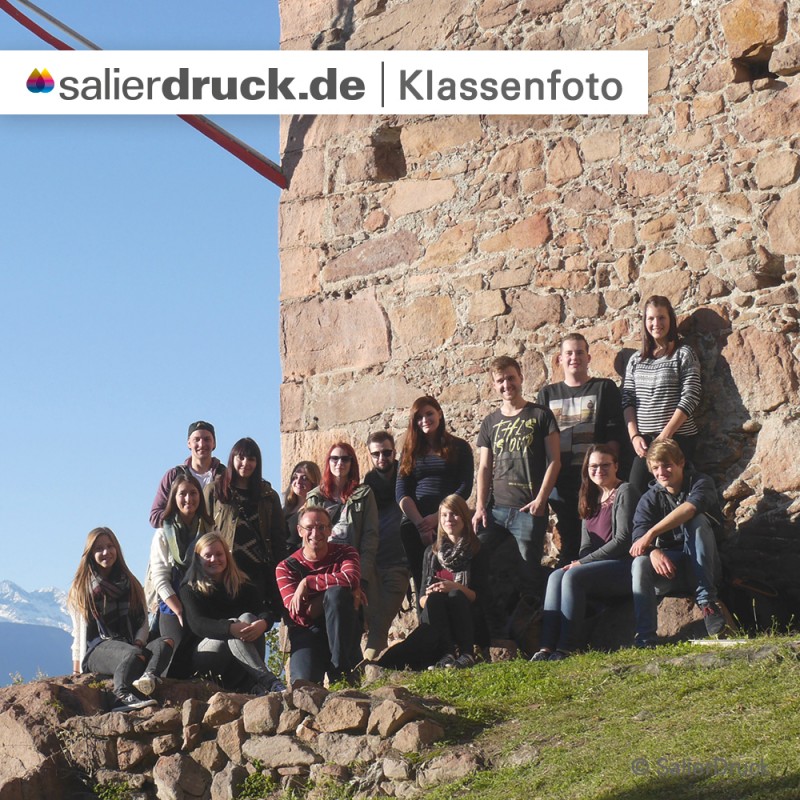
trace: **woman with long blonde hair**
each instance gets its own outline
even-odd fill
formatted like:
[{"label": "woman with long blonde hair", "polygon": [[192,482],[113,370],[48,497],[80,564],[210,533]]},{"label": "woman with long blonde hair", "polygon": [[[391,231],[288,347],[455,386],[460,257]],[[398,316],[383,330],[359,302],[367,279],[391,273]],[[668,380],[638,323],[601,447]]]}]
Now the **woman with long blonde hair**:
[{"label": "woman with long blonde hair", "polygon": [[148,644],[147,613],[143,588],[126,564],[116,535],[108,527],[97,527],[88,534],[82,555],[68,594],[68,606],[73,622],[73,673],[90,672],[113,676],[115,701],[114,710],[125,711],[156,704],[149,696],[154,690],[160,676],[167,667],[172,655],[172,639],[158,638]]},{"label": "woman with long blonde hair", "polygon": [[180,592],[186,623],[198,640],[192,648],[191,656],[192,666],[196,674],[214,677],[226,689],[262,695],[268,692],[285,690],[285,686],[264,664],[265,634],[272,624],[272,613],[263,597],[235,562],[225,538],[220,532],[212,531],[201,536],[195,544],[193,558]]}]

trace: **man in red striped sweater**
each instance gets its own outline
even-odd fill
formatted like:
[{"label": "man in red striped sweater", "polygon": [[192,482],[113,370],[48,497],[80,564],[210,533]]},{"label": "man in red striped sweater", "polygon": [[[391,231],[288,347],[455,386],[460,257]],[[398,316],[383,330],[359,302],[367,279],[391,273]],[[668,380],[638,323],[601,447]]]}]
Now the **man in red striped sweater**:
[{"label": "man in red striped sweater", "polygon": [[328,542],[332,527],[329,513],[321,507],[303,508],[298,516],[298,532],[304,546],[276,566],[276,576],[279,590],[290,619],[288,627],[291,652],[290,659],[290,676],[292,681],[303,679],[322,684],[326,672],[330,682],[348,677],[361,659],[360,643],[361,629],[358,612],[361,600],[359,554],[352,546]]}]

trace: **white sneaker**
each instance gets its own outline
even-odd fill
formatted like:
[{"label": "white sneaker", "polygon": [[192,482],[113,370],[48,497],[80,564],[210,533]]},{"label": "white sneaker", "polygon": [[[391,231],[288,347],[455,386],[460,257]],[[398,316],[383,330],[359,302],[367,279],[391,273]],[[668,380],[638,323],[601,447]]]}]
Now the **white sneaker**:
[{"label": "white sneaker", "polygon": [[132,682],[133,687],[141,694],[148,697],[152,695],[155,690],[157,685],[160,681],[156,675],[150,672],[146,672],[140,677]]}]

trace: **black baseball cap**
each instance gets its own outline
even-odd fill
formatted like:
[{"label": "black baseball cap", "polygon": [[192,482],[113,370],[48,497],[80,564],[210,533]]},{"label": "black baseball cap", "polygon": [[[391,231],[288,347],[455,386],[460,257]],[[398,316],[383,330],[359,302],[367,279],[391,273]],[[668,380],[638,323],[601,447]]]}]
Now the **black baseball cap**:
[{"label": "black baseball cap", "polygon": [[191,436],[194,431],[201,430],[205,430],[209,431],[212,435],[216,439],[214,427],[210,422],[202,421],[196,421],[189,425],[188,431],[187,438]]}]

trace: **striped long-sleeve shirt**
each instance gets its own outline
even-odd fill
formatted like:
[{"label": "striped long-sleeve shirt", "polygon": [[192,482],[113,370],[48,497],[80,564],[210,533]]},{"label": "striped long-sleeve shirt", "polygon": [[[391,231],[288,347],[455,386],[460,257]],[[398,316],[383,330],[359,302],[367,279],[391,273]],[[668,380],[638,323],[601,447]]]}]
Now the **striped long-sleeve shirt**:
[{"label": "striped long-sleeve shirt", "polygon": [[[288,610],[292,598],[300,582],[305,578],[309,594],[309,601],[332,586],[344,586],[356,591],[360,588],[360,559],[357,551],[349,545],[344,544],[328,543],[328,552],[324,558],[316,561],[311,561],[305,558],[301,549],[279,563],[276,569],[276,577],[283,604]],[[299,614],[290,616],[297,625],[308,627],[312,624],[311,618],[304,611]]]},{"label": "striped long-sleeve shirt", "polygon": [[697,358],[690,346],[680,345],[671,355],[653,359],[643,359],[639,353],[635,353],[628,362],[622,392],[622,408],[635,407],[638,430],[644,434],[659,435],[677,408],[687,414],[687,419],[676,433],[680,435],[695,435],[699,432],[693,415],[699,403],[701,389],[700,370]]}]

